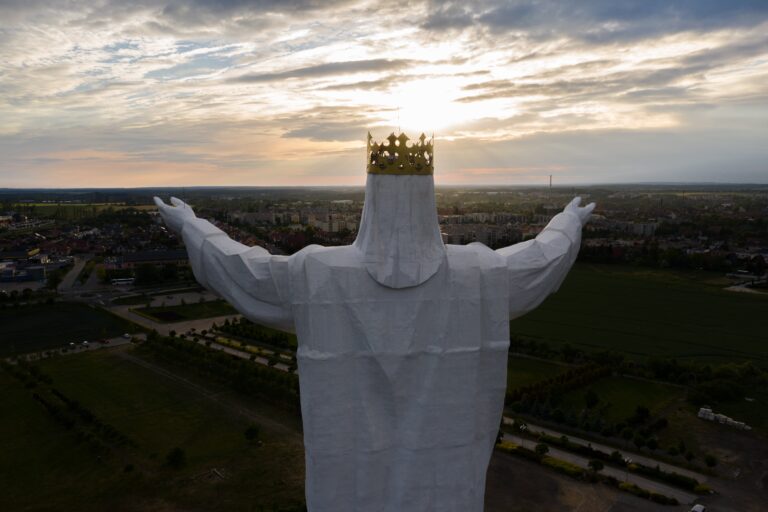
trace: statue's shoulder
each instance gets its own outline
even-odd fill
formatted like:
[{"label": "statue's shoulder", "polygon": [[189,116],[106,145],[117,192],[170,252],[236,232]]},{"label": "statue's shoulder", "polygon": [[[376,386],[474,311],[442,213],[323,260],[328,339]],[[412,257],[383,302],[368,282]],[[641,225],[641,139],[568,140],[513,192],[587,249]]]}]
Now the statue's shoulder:
[{"label": "statue's shoulder", "polygon": [[359,263],[360,259],[360,252],[351,245],[327,247],[319,245],[309,245],[294,254],[290,257],[294,264],[304,265],[310,262],[317,264],[323,264],[331,266],[344,266]]},{"label": "statue's shoulder", "polygon": [[479,242],[474,242],[464,245],[458,245],[446,244],[446,253],[450,266],[454,268],[465,266],[475,267],[474,266],[492,267],[504,264],[503,260],[496,251]]}]

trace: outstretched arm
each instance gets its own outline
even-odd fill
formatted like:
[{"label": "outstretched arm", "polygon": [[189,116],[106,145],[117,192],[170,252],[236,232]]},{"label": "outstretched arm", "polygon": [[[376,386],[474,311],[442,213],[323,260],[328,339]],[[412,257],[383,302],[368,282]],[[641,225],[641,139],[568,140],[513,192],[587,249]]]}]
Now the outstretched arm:
[{"label": "outstretched arm", "polygon": [[512,319],[520,316],[535,308],[550,294],[557,290],[574,262],[580,247],[582,227],[588,220],[595,207],[594,203],[580,208],[581,197],[577,197],[567,205],[563,211],[555,216],[536,238],[531,240],[497,250],[498,254],[505,258],[509,272],[510,302],[510,314]]},{"label": "outstretched arm", "polygon": [[195,277],[201,285],[218,293],[250,320],[286,331],[293,331],[293,321],[289,303],[287,299],[288,268],[287,257],[271,255],[268,251],[260,247],[248,247],[233,240],[209,222],[196,217],[191,207],[177,198],[171,198],[172,207],[155,196],[155,202],[167,226],[183,238]]}]

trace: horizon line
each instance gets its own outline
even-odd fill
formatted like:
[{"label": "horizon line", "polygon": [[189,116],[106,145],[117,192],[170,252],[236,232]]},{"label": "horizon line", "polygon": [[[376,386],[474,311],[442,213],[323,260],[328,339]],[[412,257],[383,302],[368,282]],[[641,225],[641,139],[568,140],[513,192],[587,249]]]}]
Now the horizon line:
[{"label": "horizon line", "polygon": [[[627,182],[609,182],[561,183],[556,185],[523,183],[517,184],[490,183],[482,184],[461,183],[453,184],[435,184],[435,188],[455,188],[459,187],[472,188],[508,188],[512,187],[558,189],[578,187],[625,186],[720,186],[763,187],[768,186],[768,182],[690,181],[629,181]],[[0,187],[0,192],[21,191],[60,191],[137,190],[164,190],[187,189],[197,190],[205,189],[318,189],[365,188],[365,184],[354,185],[174,185],[123,187],[119,186],[109,187]]]}]

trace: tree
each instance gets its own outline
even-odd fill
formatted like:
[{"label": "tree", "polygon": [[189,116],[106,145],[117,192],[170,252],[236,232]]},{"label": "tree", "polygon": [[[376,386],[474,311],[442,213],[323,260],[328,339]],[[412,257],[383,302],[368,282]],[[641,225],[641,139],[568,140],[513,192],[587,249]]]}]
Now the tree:
[{"label": "tree", "polygon": [[244,433],[245,438],[250,441],[254,441],[258,440],[260,433],[260,426],[257,424],[250,424],[246,429]]},{"label": "tree", "polygon": [[588,465],[593,472],[596,473],[600,471],[604,468],[604,464],[602,461],[595,459],[589,461]]},{"label": "tree", "polygon": [[599,398],[597,394],[594,390],[590,389],[586,393],[584,398],[587,409],[591,409],[596,406],[599,402]]},{"label": "tree", "polygon": [[162,280],[160,273],[155,265],[147,264],[140,264],[135,271],[135,281],[137,285],[152,284],[156,284]]},{"label": "tree", "polygon": [[169,467],[176,469],[179,469],[185,465],[186,465],[186,455],[183,449],[176,447],[170,450],[166,456],[166,461]]},{"label": "tree", "polygon": [[543,457],[545,455],[549,452],[549,448],[547,444],[543,443],[536,444],[535,451],[538,455]]},{"label": "tree", "polygon": [[641,405],[636,408],[634,419],[638,423],[644,423],[650,416],[650,410],[645,406]]}]

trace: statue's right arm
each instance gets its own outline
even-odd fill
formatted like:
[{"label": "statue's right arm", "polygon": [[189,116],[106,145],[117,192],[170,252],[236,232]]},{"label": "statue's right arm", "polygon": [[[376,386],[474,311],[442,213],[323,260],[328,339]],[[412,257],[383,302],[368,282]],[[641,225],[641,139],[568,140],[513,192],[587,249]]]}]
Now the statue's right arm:
[{"label": "statue's right arm", "polygon": [[588,220],[596,204],[592,203],[584,207],[579,207],[581,199],[577,197],[560,213],[553,217],[546,227],[533,239],[497,250],[496,253],[504,258],[508,269],[511,319],[521,316],[535,308],[547,297],[558,289],[576,259],[580,247],[582,227]]},{"label": "statue's right arm", "polygon": [[233,240],[224,232],[206,220],[196,217],[190,206],[175,198],[171,198],[172,206],[164,204],[158,197],[154,199],[167,226],[183,238],[195,278],[202,286],[217,293],[249,319],[258,323],[286,331],[294,332],[293,318],[288,297],[288,257],[272,255],[262,247],[249,247]]}]

